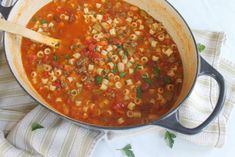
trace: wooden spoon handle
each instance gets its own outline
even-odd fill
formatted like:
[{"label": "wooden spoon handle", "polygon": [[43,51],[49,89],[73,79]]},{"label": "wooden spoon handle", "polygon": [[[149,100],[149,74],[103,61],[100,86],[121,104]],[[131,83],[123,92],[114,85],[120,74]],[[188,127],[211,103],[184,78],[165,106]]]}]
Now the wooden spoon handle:
[{"label": "wooden spoon handle", "polygon": [[34,31],[22,26],[18,24],[1,19],[0,20],[0,30],[2,30],[11,33],[19,35],[30,39],[43,44],[47,45],[51,47],[58,47],[60,44],[62,42],[58,39],[52,38]]}]

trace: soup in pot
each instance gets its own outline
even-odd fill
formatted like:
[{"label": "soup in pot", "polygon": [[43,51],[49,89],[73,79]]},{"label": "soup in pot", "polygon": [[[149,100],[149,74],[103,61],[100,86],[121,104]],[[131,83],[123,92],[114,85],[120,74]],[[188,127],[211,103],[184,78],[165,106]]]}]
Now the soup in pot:
[{"label": "soup in pot", "polygon": [[22,43],[22,54],[23,65],[28,78],[35,89],[45,100],[48,104],[61,113],[76,120],[83,122],[100,126],[129,126],[139,124],[143,124],[157,119],[170,110],[179,95],[182,86],[183,78],[183,68],[179,52],[175,43],[162,24],[143,10],[124,1],[120,0],[54,0],[39,10],[28,23],[27,27],[40,33],[60,39],[62,42],[58,48],[54,49],[27,39],[23,38]]}]

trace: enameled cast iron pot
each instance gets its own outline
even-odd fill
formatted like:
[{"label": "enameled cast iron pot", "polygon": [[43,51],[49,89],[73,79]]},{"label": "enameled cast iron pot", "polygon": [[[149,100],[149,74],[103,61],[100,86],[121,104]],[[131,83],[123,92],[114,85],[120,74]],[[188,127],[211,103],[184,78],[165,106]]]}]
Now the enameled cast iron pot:
[{"label": "enameled cast iron pot", "polygon": [[[62,117],[78,125],[94,129],[104,129],[121,130],[131,128],[136,128],[142,126],[153,125],[157,125],[185,134],[194,134],[198,133],[210,123],[219,113],[223,106],[225,95],[225,83],[222,75],[206,62],[203,58],[199,56],[194,38],[190,29],[180,14],[165,0],[125,0],[128,2],[137,6],[146,11],[155,18],[163,23],[167,30],[173,38],[179,48],[184,68],[184,79],[181,92],[177,100],[170,111],[159,119],[147,124],[124,127],[102,127],[72,119],[58,112],[49,105],[34,89],[28,80],[22,64],[21,51],[21,37],[7,33],[4,34],[4,43],[6,58],[12,72],[19,83],[29,95],[42,105]],[[187,128],[181,125],[178,118],[178,111],[181,105],[191,92],[195,84],[196,78],[202,75],[207,75],[215,79],[218,83],[220,92],[216,106],[210,116],[200,125],[195,128]],[[38,10],[52,0],[18,0],[14,6],[6,7],[0,6],[0,11],[4,17],[8,20],[25,26],[37,10]]]}]

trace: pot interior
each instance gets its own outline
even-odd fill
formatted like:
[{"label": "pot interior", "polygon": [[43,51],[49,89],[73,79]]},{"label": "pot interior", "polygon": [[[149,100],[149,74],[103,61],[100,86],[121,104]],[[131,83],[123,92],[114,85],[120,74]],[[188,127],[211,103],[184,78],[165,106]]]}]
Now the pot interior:
[{"label": "pot interior", "polygon": [[[125,0],[128,2],[137,6],[142,9],[146,11],[152,16],[163,24],[176,43],[180,53],[183,64],[184,72],[184,79],[182,89],[178,98],[172,108],[168,113],[178,107],[183,100],[187,97],[191,90],[194,84],[196,78],[198,66],[198,58],[194,40],[191,33],[189,29],[185,23],[175,10],[164,0]],[[7,33],[5,35],[5,46],[6,56],[12,71],[19,82],[29,94],[33,97],[39,102],[48,108],[65,117],[67,117],[59,113],[52,108],[34,89],[30,83],[25,73],[22,62],[21,53],[21,37]],[[52,0],[19,0],[12,10],[9,16],[8,20],[25,26],[34,14],[42,7]]]}]

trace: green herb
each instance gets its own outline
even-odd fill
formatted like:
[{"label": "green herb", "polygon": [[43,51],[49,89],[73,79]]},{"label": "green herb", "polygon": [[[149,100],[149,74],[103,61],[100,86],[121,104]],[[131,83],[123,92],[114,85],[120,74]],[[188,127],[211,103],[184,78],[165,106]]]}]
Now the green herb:
[{"label": "green herb", "polygon": [[111,62],[112,60],[111,56],[110,58],[109,56],[107,59],[108,62]]},{"label": "green herb", "polygon": [[115,64],[113,69],[112,72],[114,74],[116,74],[118,71],[117,65]]},{"label": "green herb", "polygon": [[37,123],[33,123],[31,129],[32,127],[32,131],[34,131],[38,129],[45,128],[43,126]]},{"label": "green herb", "polygon": [[65,59],[68,59],[66,60],[70,59],[70,55],[68,54],[66,54],[65,57]]},{"label": "green herb", "polygon": [[94,49],[94,51],[98,51],[99,47],[100,46],[96,46]]},{"label": "green herb", "polygon": [[106,75],[106,71],[104,70],[102,70],[101,74],[104,75]]},{"label": "green herb", "polygon": [[145,73],[142,77],[145,82],[149,84],[152,84],[152,80],[148,78],[148,77]]},{"label": "green herb", "polygon": [[126,73],[124,72],[120,72],[119,76],[122,78],[125,77]]},{"label": "green herb", "polygon": [[113,43],[113,39],[111,38],[110,39],[109,37],[108,42],[111,46]]},{"label": "green herb", "polygon": [[158,67],[154,67],[153,70],[153,74],[156,75],[154,76],[158,78],[160,74],[160,69]]},{"label": "green herb", "polygon": [[102,27],[98,24],[97,23],[93,26],[93,30],[94,29],[99,32],[102,31]]},{"label": "green herb", "polygon": [[168,131],[167,132],[166,130],[165,135],[164,137],[165,141],[170,148],[173,148],[174,142],[175,137],[176,139],[176,135]]},{"label": "green herb", "polygon": [[139,87],[137,87],[136,91],[136,95],[138,98],[142,98],[142,90],[140,85]]},{"label": "green herb", "polygon": [[78,46],[77,44],[74,44],[70,46],[70,49],[74,51],[75,50],[79,47]]},{"label": "green herb", "polygon": [[164,84],[168,84],[171,83],[171,78],[167,76],[166,76],[163,78]]},{"label": "green herb", "polygon": [[134,73],[135,72],[139,69],[140,69],[141,65],[139,64],[137,64],[134,69]]},{"label": "green herb", "polygon": [[54,55],[53,56],[53,60],[56,61],[58,60],[58,56]]},{"label": "green herb", "polygon": [[44,24],[48,22],[44,19],[43,19],[39,21],[41,22],[39,23]]},{"label": "green herb", "polygon": [[59,48],[60,44],[60,42],[55,42],[57,43],[51,43],[56,47],[54,48]]},{"label": "green herb", "polygon": [[98,85],[100,85],[102,83],[103,79],[103,77],[102,77],[98,75],[98,76],[95,77],[96,83]]},{"label": "green herb", "polygon": [[135,155],[132,150],[132,146],[129,144],[127,145],[121,149],[117,149],[123,152],[127,157],[135,157]]},{"label": "green herb", "polygon": [[129,56],[129,51],[127,50],[125,50],[124,53],[126,56]]},{"label": "green herb", "polygon": [[37,20],[36,16],[35,18],[34,16],[31,20],[32,22],[36,22]]},{"label": "green herb", "polygon": [[118,70],[117,69],[113,69],[112,72],[114,74],[116,74]]},{"label": "green herb", "polygon": [[123,49],[123,46],[121,45],[116,45],[117,47],[117,49]]},{"label": "green herb", "polygon": [[109,80],[109,78],[107,74],[104,78],[108,80]]},{"label": "green herb", "polygon": [[114,6],[109,2],[106,2],[106,5],[108,9],[110,9]]},{"label": "green herb", "polygon": [[206,46],[200,43],[198,43],[197,46],[197,48],[200,53],[204,51],[206,47],[204,47]]}]

